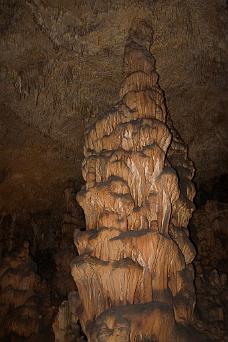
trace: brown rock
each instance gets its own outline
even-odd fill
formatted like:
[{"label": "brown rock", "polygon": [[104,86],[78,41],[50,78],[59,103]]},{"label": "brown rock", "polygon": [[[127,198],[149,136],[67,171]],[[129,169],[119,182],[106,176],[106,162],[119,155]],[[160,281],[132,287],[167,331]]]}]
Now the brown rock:
[{"label": "brown rock", "polygon": [[[167,111],[165,107],[163,94],[158,85],[158,76],[154,69],[154,60],[148,51],[148,32],[153,33],[147,24],[140,21],[139,26],[131,29],[125,50],[124,67],[126,77],[121,87],[120,95],[123,99],[115,109],[99,120],[86,132],[85,151],[85,159],[83,163],[83,174],[86,184],[76,196],[85,213],[87,230],[83,232],[75,231],[75,244],[80,256],[75,258],[71,265],[72,274],[78,289],[83,309],[79,316],[82,327],[90,341],[133,341],[137,340],[180,341],[189,340],[187,327],[192,319],[195,304],[194,275],[191,263],[195,255],[195,250],[188,237],[187,225],[194,209],[193,201],[195,189],[191,182],[194,168],[187,155],[187,148],[172,126],[168,127],[166,120]],[[177,329],[178,323],[183,328]],[[140,33],[142,40],[139,44]]]}]

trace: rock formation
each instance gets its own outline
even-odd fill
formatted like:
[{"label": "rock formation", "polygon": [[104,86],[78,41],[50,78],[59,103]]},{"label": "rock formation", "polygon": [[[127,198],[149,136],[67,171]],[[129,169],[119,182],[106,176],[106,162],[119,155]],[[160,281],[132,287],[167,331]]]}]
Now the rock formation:
[{"label": "rock formation", "polygon": [[64,192],[65,204],[65,212],[61,232],[60,240],[57,252],[54,257],[56,266],[56,271],[55,276],[53,280],[53,286],[51,286],[55,288],[57,294],[62,298],[67,297],[68,293],[76,290],[75,284],[71,275],[70,264],[71,262],[77,254],[74,245],[72,241],[74,230],[80,230],[82,227],[79,209],[79,207],[76,202],[76,195],[75,186],[73,181],[68,181],[65,188]]},{"label": "rock formation", "polygon": [[24,242],[23,246],[13,251],[4,258],[0,268],[0,337],[10,336],[14,335],[27,338],[38,333],[39,333],[41,327],[43,328],[49,324],[52,318],[53,313],[48,298],[47,288],[44,282],[42,282],[36,272],[36,266],[29,255],[29,246],[28,242]]},{"label": "rock formation", "polygon": [[72,274],[77,285],[83,309],[80,315],[80,321],[89,341],[150,341],[155,340],[160,342],[175,341],[187,341],[188,329],[182,329],[191,323],[195,304],[195,294],[193,282],[194,274],[191,263],[195,255],[195,250],[189,239],[187,226],[194,207],[192,201],[195,194],[194,186],[191,180],[194,174],[194,168],[187,155],[187,148],[173,127],[167,112],[163,93],[158,84],[158,75],[155,70],[155,60],[149,52],[153,33],[151,27],[145,22],[138,20],[131,28],[126,44],[124,56],[124,70],[125,78],[120,90],[120,103],[86,131],[83,168],[83,174],[86,184],[77,195],[77,200],[84,210],[87,230],[75,234],[75,243],[80,256],[72,262]]},{"label": "rock formation", "polygon": [[68,300],[63,301],[60,306],[58,313],[53,324],[53,329],[55,336],[55,342],[67,342],[84,341],[83,337],[81,336],[80,327],[78,323],[78,312],[80,308],[81,303],[77,291],[69,292]]},{"label": "rock formation", "polygon": [[83,341],[80,327],[78,323],[78,312],[81,306],[81,303],[75,284],[71,275],[70,264],[77,254],[73,243],[72,243],[74,231],[80,231],[82,219],[80,219],[80,209],[76,202],[76,196],[75,185],[73,181],[68,181],[64,190],[65,204],[65,211],[61,234],[61,240],[58,251],[55,256],[55,260],[57,272],[53,280],[52,290],[54,288],[56,293],[63,298],[67,298],[61,304],[52,326],[56,342],[60,342]]},{"label": "rock formation", "polygon": [[228,220],[228,206],[227,202],[209,200],[204,204],[199,206],[191,221],[191,230],[193,234],[194,240],[197,244],[198,250],[197,257],[194,262],[196,270],[196,277],[195,282],[197,290],[197,309],[202,329],[206,335],[211,337],[215,341],[226,341],[228,334],[228,281],[227,276],[228,266],[227,244],[228,240],[227,224]]}]

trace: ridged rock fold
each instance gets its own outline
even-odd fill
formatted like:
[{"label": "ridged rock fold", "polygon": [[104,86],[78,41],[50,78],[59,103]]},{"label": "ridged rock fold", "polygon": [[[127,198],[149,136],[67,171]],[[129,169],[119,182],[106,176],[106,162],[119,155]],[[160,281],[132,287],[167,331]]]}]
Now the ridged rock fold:
[{"label": "ridged rock fold", "polygon": [[133,341],[187,341],[195,304],[194,275],[191,263],[195,255],[194,247],[190,241],[187,226],[194,209],[193,200],[195,193],[194,185],[191,181],[194,174],[194,167],[187,154],[187,147],[173,127],[172,122],[167,112],[163,92],[159,86],[154,57],[150,54],[150,47],[153,37],[153,30],[146,22],[139,20],[133,24],[126,42],[124,57],[124,80],[121,86],[119,103],[87,130],[85,140],[83,174],[86,184],[77,195],[77,199],[85,213],[87,231],[75,232],[75,244],[79,253],[72,263],[72,274],[78,288],[82,306],[79,316],[82,327],[90,342]]}]

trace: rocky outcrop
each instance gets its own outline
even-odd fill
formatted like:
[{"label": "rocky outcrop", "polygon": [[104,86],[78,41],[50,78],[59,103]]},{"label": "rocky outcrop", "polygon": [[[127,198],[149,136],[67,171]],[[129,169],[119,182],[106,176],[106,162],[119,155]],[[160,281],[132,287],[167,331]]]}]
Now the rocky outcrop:
[{"label": "rocky outcrop", "polygon": [[194,186],[191,180],[194,174],[194,167],[187,155],[187,148],[174,128],[167,112],[163,93],[158,84],[158,76],[155,69],[155,62],[150,52],[150,48],[153,32],[148,22],[137,20],[131,28],[126,44],[124,56],[124,70],[125,78],[120,91],[120,101],[114,108],[87,130],[85,140],[83,174],[86,184],[76,196],[85,213],[87,231],[75,233],[75,243],[80,256],[72,262],[72,274],[77,285],[83,309],[79,316],[82,326],[90,341],[144,341],[148,340],[171,341],[188,341],[188,329],[182,328],[191,324],[195,303],[195,293],[193,284],[194,274],[191,263],[195,255],[195,250],[189,239],[187,227],[194,208],[192,201],[195,194]]}]

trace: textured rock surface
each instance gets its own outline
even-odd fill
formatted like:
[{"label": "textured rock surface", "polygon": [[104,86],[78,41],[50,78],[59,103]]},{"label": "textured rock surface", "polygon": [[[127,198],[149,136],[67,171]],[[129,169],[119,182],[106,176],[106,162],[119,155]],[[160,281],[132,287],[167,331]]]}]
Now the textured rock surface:
[{"label": "textured rock surface", "polygon": [[227,123],[227,74],[228,70],[227,55],[227,5],[225,0],[210,0],[205,3],[197,0],[161,0],[157,1],[129,0],[116,1],[28,0],[23,2],[16,0],[3,0],[0,5],[1,13],[0,99],[1,105],[1,187],[4,191],[2,196],[1,211],[20,210],[22,203],[27,212],[37,207],[46,209],[54,204],[60,206],[62,189],[62,184],[68,177],[81,178],[81,165],[84,128],[88,122],[94,121],[98,114],[116,101],[121,75],[123,47],[132,19],[137,15],[150,17],[155,31],[153,53],[156,58],[162,87],[165,91],[167,104],[176,126],[190,149],[190,157],[196,163],[197,179],[203,179],[226,172],[228,145],[225,127]]},{"label": "textured rock surface", "polygon": [[[227,54],[227,0],[217,0],[200,1],[194,0],[136,0],[97,1],[73,0],[35,0],[31,1],[9,0],[1,0],[0,5],[0,112],[0,255],[7,253],[25,240],[31,241],[31,250],[37,263],[40,275],[51,283],[56,269],[54,257],[61,243],[63,208],[63,193],[65,181],[70,178],[76,179],[76,189],[80,188],[82,182],[81,171],[81,164],[83,153],[83,134],[87,124],[95,121],[99,114],[116,101],[122,75],[122,64],[123,48],[132,19],[137,15],[150,18],[155,31],[153,50],[160,79],[160,85],[165,91],[167,104],[176,127],[188,145],[190,157],[196,164],[196,180],[199,187],[207,183],[213,185],[206,195],[216,200],[213,178],[227,172],[228,149],[227,134],[227,75],[228,71]],[[223,197],[226,192],[225,182],[221,180]],[[213,222],[206,232],[212,230]]]},{"label": "textured rock surface", "polygon": [[[227,118],[227,75],[228,71],[227,54],[227,1],[210,0],[206,3],[195,0],[119,1],[28,0],[23,2],[16,0],[3,0],[0,4],[0,112],[0,191],[1,241],[6,221],[12,221],[14,226],[26,227],[22,240],[30,238],[33,255],[41,248],[44,254],[49,256],[56,247],[56,234],[60,233],[63,210],[62,194],[65,181],[69,178],[77,179],[77,190],[82,182],[81,171],[81,164],[83,153],[83,134],[88,123],[94,122],[100,112],[104,111],[117,100],[122,74],[122,64],[123,48],[131,22],[135,16],[149,17],[155,31],[153,53],[156,58],[161,86],[165,91],[168,107],[177,128],[188,145],[191,159],[195,162],[197,171],[196,178],[198,184],[212,177],[227,172],[227,161],[228,145],[226,132]],[[1,249],[6,247],[1,242]],[[16,232],[14,239],[19,238]]]},{"label": "textured rock surface", "polygon": [[78,292],[69,292],[68,299],[67,301],[62,302],[57,315],[53,324],[53,329],[55,336],[55,342],[74,342],[85,341],[81,335],[81,331],[80,327],[78,323],[78,311],[81,304],[78,294]]},{"label": "textured rock surface", "polygon": [[14,335],[27,338],[38,333],[50,324],[53,314],[52,309],[48,300],[48,295],[47,286],[41,282],[40,278],[36,273],[36,266],[29,255],[29,246],[27,242],[25,242],[22,247],[14,251],[9,255],[4,258],[0,268],[0,337],[10,336]]},{"label": "textured rock surface", "polygon": [[147,21],[135,20],[130,29],[124,53],[124,79],[120,91],[121,101],[87,130],[85,138],[83,173],[86,184],[76,196],[85,213],[87,231],[75,233],[75,243],[80,256],[76,257],[72,263],[72,274],[77,285],[82,305],[82,312],[78,315],[84,331],[90,341],[130,341],[155,339],[161,342],[172,341],[190,341],[194,336],[185,328],[192,323],[195,303],[195,294],[193,282],[194,274],[191,263],[195,256],[195,250],[188,237],[187,227],[194,208],[192,201],[195,195],[194,185],[191,181],[194,174],[194,168],[187,155],[187,148],[173,127],[171,120],[166,120],[167,112],[162,91],[159,87],[154,58],[150,55],[153,30]]},{"label": "textured rock surface", "polygon": [[196,271],[197,305],[198,314],[201,321],[201,329],[216,341],[226,341],[228,334],[227,328],[228,324],[228,283],[227,279],[228,269],[228,251],[227,247],[228,235],[227,225],[228,219],[228,203],[209,200],[197,210],[194,215],[191,224],[191,229],[198,248],[198,254],[195,261]]},{"label": "textured rock surface", "polygon": [[68,181],[65,188],[64,192],[65,202],[65,211],[58,248],[56,252],[54,257],[56,266],[56,271],[52,281],[52,290],[58,294],[62,298],[66,298],[69,292],[72,292],[76,290],[75,284],[71,275],[70,265],[72,261],[77,254],[75,248],[72,237],[73,237],[74,232],[83,228],[83,219],[81,215],[81,211],[79,207],[76,202],[76,195],[75,186],[73,181]]}]

